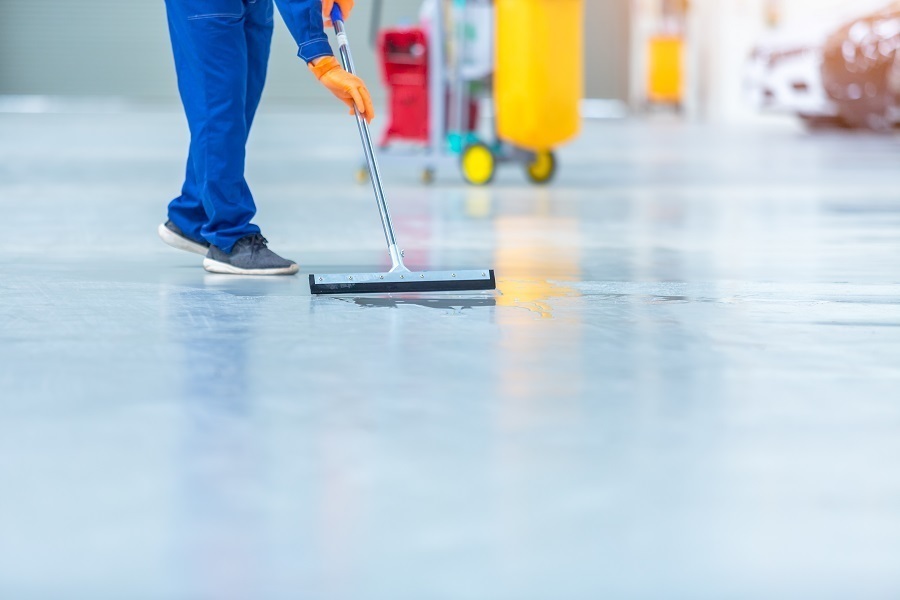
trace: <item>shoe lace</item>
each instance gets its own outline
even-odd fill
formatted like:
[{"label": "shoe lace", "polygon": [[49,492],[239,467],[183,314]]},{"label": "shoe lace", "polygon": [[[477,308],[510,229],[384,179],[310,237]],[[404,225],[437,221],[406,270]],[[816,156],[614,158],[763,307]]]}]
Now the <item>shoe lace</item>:
[{"label": "shoe lace", "polygon": [[262,235],[257,233],[245,237],[240,240],[245,245],[249,246],[252,251],[256,251],[267,248],[268,240]]}]

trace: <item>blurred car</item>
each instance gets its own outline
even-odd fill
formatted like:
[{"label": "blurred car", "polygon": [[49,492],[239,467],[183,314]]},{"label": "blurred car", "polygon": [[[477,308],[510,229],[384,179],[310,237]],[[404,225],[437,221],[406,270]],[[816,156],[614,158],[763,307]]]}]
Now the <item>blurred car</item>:
[{"label": "blurred car", "polygon": [[900,2],[893,2],[885,8],[874,13],[851,21],[839,29],[829,37],[825,45],[822,78],[828,96],[836,105],[840,116],[851,125],[867,127],[876,130],[889,130],[900,120],[900,35]]},{"label": "blurred car", "polygon": [[751,55],[745,76],[745,89],[752,104],[761,110],[793,114],[797,115],[810,125],[815,126],[840,122],[839,106],[827,95],[822,79],[823,49],[829,34],[835,30],[837,23],[831,22],[807,23],[802,26],[780,30],[772,33],[758,43]]}]

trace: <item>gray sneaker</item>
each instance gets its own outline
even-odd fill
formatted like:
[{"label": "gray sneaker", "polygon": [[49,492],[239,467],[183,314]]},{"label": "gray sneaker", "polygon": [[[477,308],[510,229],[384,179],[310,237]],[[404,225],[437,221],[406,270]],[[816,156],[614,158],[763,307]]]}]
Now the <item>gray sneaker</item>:
[{"label": "gray sneaker", "polygon": [[204,240],[194,240],[187,237],[179,227],[170,220],[158,227],[158,236],[167,244],[178,249],[206,256],[209,250],[210,244]]},{"label": "gray sneaker", "polygon": [[229,255],[214,245],[211,245],[203,265],[206,270],[212,273],[243,275],[292,275],[298,272],[299,267],[296,263],[282,258],[267,248],[267,239],[259,234],[253,234],[240,239],[234,246]]}]

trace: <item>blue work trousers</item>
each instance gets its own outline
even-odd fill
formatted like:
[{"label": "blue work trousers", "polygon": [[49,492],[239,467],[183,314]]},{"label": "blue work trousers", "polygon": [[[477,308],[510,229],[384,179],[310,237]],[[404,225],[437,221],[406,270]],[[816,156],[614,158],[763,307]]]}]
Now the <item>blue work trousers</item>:
[{"label": "blue work trousers", "polygon": [[169,218],[189,237],[196,240],[204,239],[227,253],[241,237],[260,232],[251,222],[256,212],[254,200],[244,176],[246,143],[265,83],[273,29],[274,8],[272,0],[165,0],[180,94],[189,125],[191,139],[185,179],[181,194],[169,204]]}]

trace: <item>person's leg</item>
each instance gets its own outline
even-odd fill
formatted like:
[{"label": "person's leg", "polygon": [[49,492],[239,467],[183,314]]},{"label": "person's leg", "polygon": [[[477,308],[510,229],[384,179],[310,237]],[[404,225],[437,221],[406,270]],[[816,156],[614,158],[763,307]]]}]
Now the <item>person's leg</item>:
[{"label": "person's leg", "polygon": [[[251,220],[256,213],[253,199],[244,177],[245,148],[250,126],[262,93],[271,38],[271,10],[265,10],[271,0],[166,0],[176,58],[179,86],[191,133],[191,150],[189,165],[194,168],[185,181],[189,191],[196,186],[207,220],[199,232],[210,245],[202,265],[209,272],[249,275],[292,275],[300,269],[296,263],[282,258],[267,248],[267,243]],[[160,230],[164,240],[174,232],[167,223]],[[197,251],[196,247],[186,248],[179,238],[174,246]]]},{"label": "person's leg", "polygon": [[186,170],[185,180],[183,184],[180,196],[172,200],[168,207],[168,219],[180,229],[184,236],[199,243],[205,241],[200,230],[209,221],[200,196],[200,188],[195,176],[192,158],[189,153]]},{"label": "person's leg", "polygon": [[[204,243],[201,230],[208,220],[201,198],[201,190],[195,174],[192,156],[194,152],[192,143],[187,161],[185,177],[180,196],[171,201],[168,208],[168,219],[176,226],[183,236],[195,241]],[[190,78],[189,69],[189,57],[185,55],[185,45],[174,28],[173,19],[178,19],[178,12],[170,9],[167,13],[170,37],[172,42],[177,77],[179,82],[186,81]],[[183,103],[191,100],[182,94]]]},{"label": "person's leg", "polygon": [[271,46],[274,22],[274,7],[273,0],[248,0],[247,13],[245,21],[245,31],[248,53],[248,70],[245,118],[248,136],[264,89]]},{"label": "person's leg", "polygon": [[[207,219],[200,229],[202,237],[227,253],[239,239],[260,232],[251,222],[255,214],[255,204],[244,178],[245,145],[247,138],[247,106],[248,50],[245,29],[245,0],[166,0],[173,46],[177,66],[178,84],[191,132],[191,148],[189,167],[194,167],[185,182],[188,189],[186,207],[197,217],[196,204],[191,204],[191,197],[199,197]],[[184,218],[186,229],[177,224],[187,235],[190,231],[189,218]],[[176,210],[176,218],[184,216]]]}]

